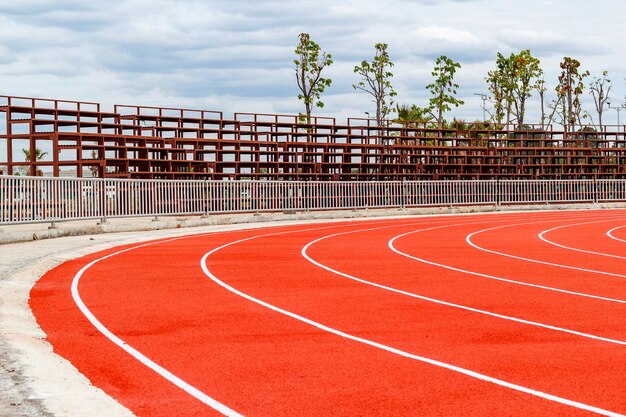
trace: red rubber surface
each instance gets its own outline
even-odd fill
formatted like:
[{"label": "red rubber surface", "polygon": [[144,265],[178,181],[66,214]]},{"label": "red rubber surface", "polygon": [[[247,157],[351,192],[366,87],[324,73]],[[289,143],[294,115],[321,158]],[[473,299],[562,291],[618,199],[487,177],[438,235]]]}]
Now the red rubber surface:
[{"label": "red rubber surface", "polygon": [[[250,296],[345,333],[417,355],[454,365],[525,387],[620,414],[626,414],[626,344],[626,314],[626,280],[626,243],[607,237],[606,232],[626,223],[626,210],[409,218],[283,227],[193,236],[139,247],[97,262],[84,273],[79,285],[80,296],[92,313],[114,334],[174,374],[221,403],[246,416],[395,415],[460,416],[575,416],[596,414],[498,385],[337,336],[247,300],[212,281],[200,268],[204,254],[230,242],[251,238],[225,247],[208,256],[206,266],[221,281]],[[98,332],[77,307],[69,290],[75,274],[88,263],[120,248],[65,263],[44,276],[31,291],[31,308],[57,353],[69,359],[89,379],[140,416],[211,416],[217,413],[137,361]],[[422,262],[394,252],[389,246],[390,239],[411,232],[394,240],[395,249],[413,257],[467,271],[618,300],[608,301],[490,279]],[[614,340],[604,341],[423,300],[415,295]],[[587,272],[498,255],[472,247],[465,241],[468,234],[492,228],[472,236],[472,243],[489,250],[597,272]],[[301,253],[304,246],[324,236],[305,251],[316,262],[345,274],[390,288],[384,289],[330,272],[306,260]],[[560,226],[568,226],[543,234],[546,239],[560,245],[612,255],[606,256],[562,248],[538,239],[537,233]],[[616,229],[612,236],[626,240],[626,228]]]}]

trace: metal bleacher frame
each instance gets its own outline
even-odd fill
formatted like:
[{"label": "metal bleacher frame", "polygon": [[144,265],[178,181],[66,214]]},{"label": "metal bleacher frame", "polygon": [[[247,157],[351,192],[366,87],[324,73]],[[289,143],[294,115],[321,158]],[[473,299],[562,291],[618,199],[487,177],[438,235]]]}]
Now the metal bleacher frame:
[{"label": "metal bleacher frame", "polygon": [[[372,119],[351,118],[339,125],[335,118],[311,117],[311,123],[302,123],[298,116],[243,113],[235,113],[231,119],[224,118],[223,112],[126,105],[115,105],[112,112],[102,111],[100,103],[21,97],[0,96],[0,120],[4,125],[0,137],[0,160],[0,168],[6,176],[18,171],[33,176],[45,174],[57,177],[68,171],[78,177],[90,176],[103,178],[163,179],[344,181],[538,179],[618,179],[626,177],[626,140],[623,126],[604,126],[601,131],[579,127],[572,132],[554,130],[552,126],[526,125],[522,127],[459,123],[453,128],[440,129],[430,123],[390,122],[381,127]],[[36,161],[21,160],[22,149],[28,149],[31,156],[39,149],[48,149],[46,158]]]}]

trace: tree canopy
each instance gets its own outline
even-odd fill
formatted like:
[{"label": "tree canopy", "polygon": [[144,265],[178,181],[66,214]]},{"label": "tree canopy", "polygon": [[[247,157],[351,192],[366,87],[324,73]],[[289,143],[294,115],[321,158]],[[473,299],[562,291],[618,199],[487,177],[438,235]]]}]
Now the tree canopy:
[{"label": "tree canopy", "polygon": [[443,113],[451,110],[452,106],[457,107],[464,104],[464,101],[456,98],[457,90],[460,86],[454,82],[454,74],[462,66],[443,54],[436,60],[434,69],[431,74],[434,78],[434,82],[426,86],[426,89],[429,90],[432,96],[429,101],[430,106],[429,109],[431,114],[437,121],[440,127],[443,125]]},{"label": "tree canopy", "polygon": [[[488,71],[485,81],[489,94],[475,93],[491,103],[492,108],[481,107],[495,124],[526,126],[526,114],[529,106],[527,101],[535,94],[539,99],[541,127],[546,126],[557,120],[568,132],[575,124],[582,125],[582,119],[589,118],[593,125],[596,118],[589,112],[582,109],[582,98],[586,85],[592,98],[600,129],[603,129],[603,116],[607,108],[612,108],[609,103],[609,95],[612,86],[606,70],[600,77],[595,77],[587,85],[584,80],[591,75],[588,71],[582,71],[580,62],[574,58],[564,57],[560,65],[561,72],[552,89],[548,87],[540,60],[531,53],[529,48],[507,55],[497,53],[494,68]],[[462,64],[444,55],[438,57],[431,72],[433,81],[425,87],[430,95],[427,106],[416,105],[408,106],[397,105],[394,101],[397,95],[392,84],[394,62],[390,58],[387,43],[376,43],[374,56],[371,61],[365,60],[354,66],[354,73],[358,75],[359,81],[351,86],[370,95],[375,106],[375,119],[380,127],[388,120],[391,113],[398,112],[397,121],[436,121],[440,127],[445,125],[444,114],[465,103],[458,97],[459,85],[454,79]],[[298,98],[305,103],[305,115],[300,115],[310,123],[312,108],[325,106],[320,97],[333,81],[322,76],[322,71],[333,63],[331,55],[323,52],[318,44],[313,41],[307,33],[301,33],[296,51],[297,57],[294,61],[297,84],[300,91]],[[626,108],[626,103],[620,103],[617,107]]]},{"label": "tree canopy", "polygon": [[317,107],[322,108],[324,105],[320,98],[325,89],[331,85],[332,79],[322,77],[322,71],[327,67],[333,63],[332,56],[323,52],[318,44],[311,39],[309,33],[301,33],[299,36],[299,43],[295,50],[297,57],[294,61],[297,85],[300,91],[298,98],[304,102],[306,122],[310,123],[312,107]]},{"label": "tree canopy", "polygon": [[360,65],[354,66],[354,72],[360,76],[361,80],[357,84],[353,84],[353,88],[359,90],[363,91],[371,95],[376,106],[376,120],[379,126],[386,119],[388,115],[394,111],[393,104],[393,98],[397,95],[392,86],[391,81],[393,74],[389,69],[395,65],[391,60],[387,51],[388,45],[385,43],[377,43],[375,46],[375,56],[371,62],[363,60]]}]

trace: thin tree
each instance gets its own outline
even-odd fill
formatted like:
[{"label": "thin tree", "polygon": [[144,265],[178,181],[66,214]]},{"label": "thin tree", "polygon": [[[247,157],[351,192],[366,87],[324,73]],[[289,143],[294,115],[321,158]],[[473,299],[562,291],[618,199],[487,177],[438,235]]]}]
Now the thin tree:
[{"label": "thin tree", "polygon": [[426,86],[432,96],[429,100],[430,106],[429,108],[432,115],[437,121],[440,130],[444,126],[443,113],[451,110],[452,106],[457,107],[464,104],[464,101],[456,98],[457,90],[460,86],[454,82],[454,76],[456,72],[462,65],[443,55],[436,60],[434,69],[431,74],[434,78],[434,82]]},{"label": "thin tree", "polygon": [[558,116],[560,121],[561,122],[557,122],[565,128],[566,124],[567,126],[566,117],[567,112],[566,110],[567,106],[566,105],[565,96],[556,93],[556,97],[552,101],[546,105],[551,110],[550,115],[548,118],[549,122],[552,123],[556,120],[556,116]]},{"label": "thin tree", "polygon": [[393,74],[389,69],[395,65],[391,60],[387,51],[388,45],[385,43],[377,43],[375,46],[375,56],[371,62],[364,60],[361,64],[354,67],[354,72],[361,77],[361,81],[353,85],[354,89],[363,91],[371,95],[376,106],[376,121],[380,127],[389,114],[395,111],[393,99],[397,95],[392,86],[391,81]]},{"label": "thin tree", "polygon": [[540,66],[540,60],[532,56],[529,50],[523,50],[518,54],[510,54],[508,66],[512,69],[508,75],[512,77],[509,81],[511,88],[512,101],[514,106],[517,123],[521,127],[524,123],[526,104],[526,100],[532,96],[532,91],[538,87],[539,80],[543,72]]},{"label": "thin tree", "polygon": [[[560,96],[557,96],[557,100],[553,100],[552,102],[548,102],[546,97],[546,93],[548,90],[545,84],[545,80],[542,78],[537,81],[536,87],[540,98],[541,119],[541,129],[544,130],[548,126],[552,124],[559,108],[561,100]],[[546,110],[547,107],[550,111],[549,114]]]},{"label": "thin tree", "polygon": [[507,89],[504,84],[504,76],[498,69],[489,71],[486,80],[488,84],[488,89],[491,94],[490,99],[494,107],[493,112],[489,111],[492,121],[498,125],[502,124],[505,114],[505,108],[510,109],[509,101],[508,99],[510,96]]},{"label": "thin tree", "polygon": [[562,97],[563,101],[563,125],[566,132],[572,130],[576,123],[581,124],[581,110],[582,112],[580,97],[584,90],[584,79],[589,75],[589,71],[580,72],[580,63],[578,60],[565,56],[560,64],[562,71],[558,79],[559,82],[555,89],[558,96]]},{"label": "thin tree", "polygon": [[541,123],[541,129],[544,130],[546,123],[546,108],[545,93],[547,92],[547,88],[545,86],[545,81],[542,76],[542,78],[538,80],[535,87],[537,90],[539,95],[540,101],[541,119],[540,117]]},{"label": "thin tree", "polygon": [[294,61],[296,78],[297,84],[300,91],[298,98],[304,102],[306,123],[311,123],[311,118],[312,108],[315,107],[323,108],[324,104],[320,99],[321,94],[331,85],[332,79],[322,77],[322,70],[333,63],[331,54],[327,54],[321,50],[320,46],[316,42],[312,41],[308,33],[301,33],[299,36],[299,43],[295,50],[297,57]]},{"label": "thin tree", "polygon": [[502,54],[498,52],[496,62],[496,69],[489,71],[486,80],[488,84],[488,88],[492,96],[492,101],[494,105],[493,119],[496,124],[501,125],[504,120],[508,126],[511,121],[511,115],[513,107],[514,97],[513,93],[515,74],[515,70],[512,64],[512,60],[506,57]]},{"label": "thin tree", "polygon": [[[602,77],[594,77],[589,86],[591,96],[592,94],[595,109],[598,116],[598,122],[599,130],[603,132],[603,120],[602,120],[604,111],[608,106],[612,85],[612,81],[608,77],[608,71],[602,71]],[[595,124],[591,114],[587,113],[591,120]]]}]

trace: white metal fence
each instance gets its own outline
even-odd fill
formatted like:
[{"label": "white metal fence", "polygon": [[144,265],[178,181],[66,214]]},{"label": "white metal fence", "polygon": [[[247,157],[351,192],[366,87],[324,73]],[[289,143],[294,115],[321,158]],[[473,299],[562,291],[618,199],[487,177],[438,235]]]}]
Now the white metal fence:
[{"label": "white metal fence", "polygon": [[626,201],[626,180],[532,180],[442,181],[339,182],[224,181],[135,180],[80,178],[56,178],[0,176],[0,224],[32,223],[95,218],[105,219],[115,217],[253,212],[289,211],[435,206],[519,204],[529,203],[590,202]]}]

